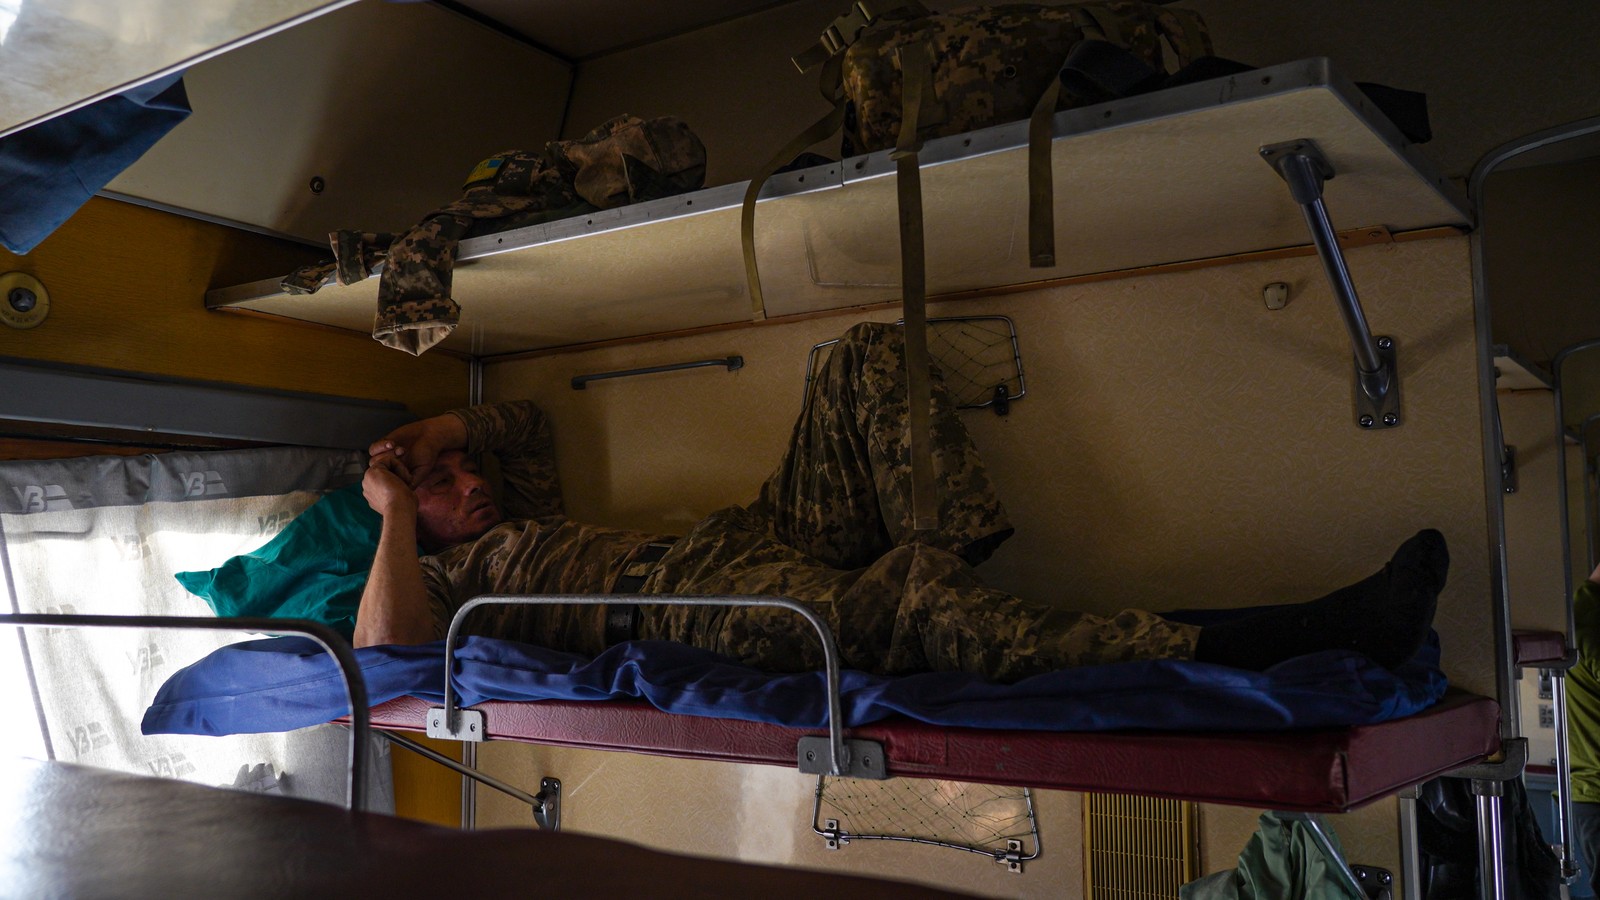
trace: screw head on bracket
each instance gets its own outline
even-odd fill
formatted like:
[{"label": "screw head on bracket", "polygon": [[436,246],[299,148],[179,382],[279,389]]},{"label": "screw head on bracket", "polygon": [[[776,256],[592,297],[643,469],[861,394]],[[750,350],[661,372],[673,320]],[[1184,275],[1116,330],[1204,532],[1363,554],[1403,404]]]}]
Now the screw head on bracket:
[{"label": "screw head on bracket", "polygon": [[1393,346],[1393,341],[1391,337],[1384,336],[1377,339],[1376,344],[1379,349],[1385,351],[1390,350]]},{"label": "screw head on bracket", "polygon": [[1359,417],[1358,424],[1363,428],[1369,428],[1373,426],[1374,420],[1372,416],[1363,414]]},{"label": "screw head on bracket", "polygon": [[1400,422],[1397,414],[1391,412],[1384,415],[1383,420],[1384,425],[1391,427],[1395,426]]}]

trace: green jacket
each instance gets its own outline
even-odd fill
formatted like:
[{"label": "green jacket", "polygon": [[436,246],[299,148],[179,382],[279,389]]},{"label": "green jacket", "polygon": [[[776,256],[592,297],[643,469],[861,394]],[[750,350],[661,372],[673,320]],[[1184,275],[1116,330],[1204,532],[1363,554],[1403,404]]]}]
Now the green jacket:
[{"label": "green jacket", "polygon": [[[1257,831],[1240,854],[1236,870],[1213,873],[1180,888],[1179,900],[1341,900],[1365,900],[1335,875],[1327,857],[1314,841],[1307,826],[1301,821],[1284,822],[1271,812],[1265,812],[1260,817]],[[1343,849],[1329,828],[1330,841],[1340,853]]]},{"label": "green jacket", "polygon": [[1566,703],[1568,731],[1568,755],[1571,768],[1572,799],[1576,801],[1600,803],[1600,585],[1585,581],[1574,593],[1575,639],[1579,659],[1566,676]]}]

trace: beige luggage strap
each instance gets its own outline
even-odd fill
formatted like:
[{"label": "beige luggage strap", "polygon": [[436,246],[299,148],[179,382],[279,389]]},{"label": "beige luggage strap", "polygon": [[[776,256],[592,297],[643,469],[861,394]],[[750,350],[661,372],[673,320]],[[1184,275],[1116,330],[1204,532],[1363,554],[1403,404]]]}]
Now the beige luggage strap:
[{"label": "beige luggage strap", "polygon": [[891,157],[896,163],[897,188],[901,245],[902,295],[908,400],[913,529],[932,530],[938,527],[937,501],[933,481],[931,444],[931,389],[930,362],[927,347],[925,250],[917,132],[924,94],[932,88],[932,61],[926,45],[911,42],[899,51],[902,77],[902,120],[896,148]]},{"label": "beige luggage strap", "polygon": [[917,0],[905,0],[878,14],[867,2],[857,2],[825,29],[817,43],[791,58],[801,73],[822,64],[819,76],[819,92],[834,108],[782,147],[752,178],[744,195],[741,212],[741,239],[753,320],[765,319],[766,313],[755,250],[754,223],[756,200],[764,183],[779,169],[808,147],[829,137],[842,128],[846,109],[842,80],[843,52],[858,39],[865,29],[878,22],[908,20],[929,15],[929,11]]},{"label": "beige luggage strap", "polygon": [[[760,320],[766,317],[764,296],[761,286],[756,255],[754,228],[756,201],[762,187],[771,175],[806,148],[838,131],[842,127],[846,106],[842,97],[836,100],[833,109],[794,138],[766,163],[749,183],[742,202],[740,233],[753,319]],[[838,57],[827,64],[837,67]]]},{"label": "beige luggage strap", "polygon": [[[1052,124],[1062,87],[1059,71],[1037,102],[1029,118],[1028,161],[1028,219],[1029,259],[1031,267],[1046,268],[1056,266],[1053,200],[1053,171],[1051,159]],[[1074,6],[1071,10],[1076,23],[1086,37],[1120,43],[1121,31],[1112,12],[1099,6]]]}]

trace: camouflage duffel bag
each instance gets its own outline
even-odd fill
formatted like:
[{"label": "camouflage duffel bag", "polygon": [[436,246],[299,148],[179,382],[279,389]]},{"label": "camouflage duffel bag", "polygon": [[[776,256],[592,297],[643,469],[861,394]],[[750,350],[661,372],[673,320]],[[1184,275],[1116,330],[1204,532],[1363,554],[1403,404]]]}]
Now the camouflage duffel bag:
[{"label": "camouflage duffel bag", "polygon": [[946,14],[931,14],[917,7],[903,7],[875,18],[858,3],[798,65],[842,53],[838,78],[846,106],[842,149],[845,157],[895,146],[902,118],[901,50],[913,42],[925,45],[932,68],[929,93],[924,95],[918,118],[918,139],[923,140],[1029,118],[1056,78],[1064,81],[1053,108],[1058,110],[1139,92],[1141,83],[1162,78],[1169,68],[1178,69],[1212,52],[1208,33],[1198,14],[1138,0],[1106,0],[1066,5],[1014,4],[965,8]]}]

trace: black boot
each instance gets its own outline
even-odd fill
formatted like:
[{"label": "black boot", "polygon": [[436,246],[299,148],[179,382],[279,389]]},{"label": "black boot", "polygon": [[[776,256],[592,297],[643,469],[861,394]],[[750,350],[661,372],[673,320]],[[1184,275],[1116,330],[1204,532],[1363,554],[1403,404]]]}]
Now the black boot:
[{"label": "black boot", "polygon": [[1446,543],[1440,532],[1430,529],[1421,531],[1401,545],[1387,565],[1369,578],[1307,603],[1271,609],[1202,628],[1196,647],[1196,660],[1260,671],[1292,657],[1329,649],[1347,649],[1363,653],[1387,668],[1394,669],[1413,657],[1429,633],[1438,595],[1445,583],[1449,561]]}]

